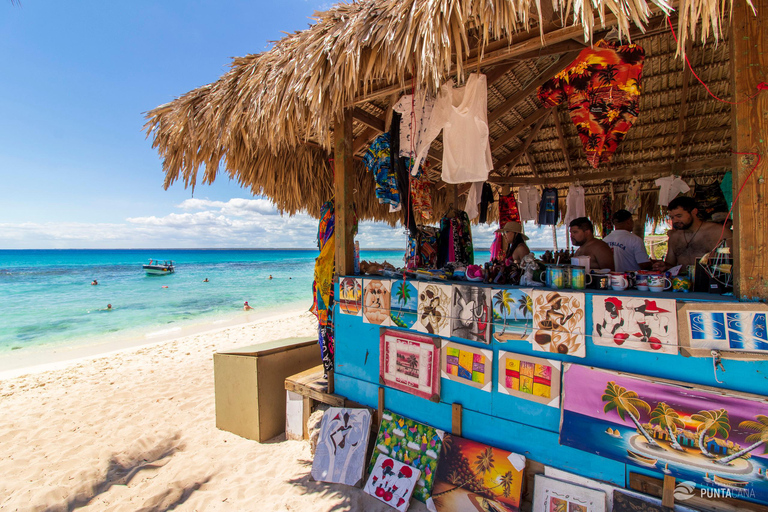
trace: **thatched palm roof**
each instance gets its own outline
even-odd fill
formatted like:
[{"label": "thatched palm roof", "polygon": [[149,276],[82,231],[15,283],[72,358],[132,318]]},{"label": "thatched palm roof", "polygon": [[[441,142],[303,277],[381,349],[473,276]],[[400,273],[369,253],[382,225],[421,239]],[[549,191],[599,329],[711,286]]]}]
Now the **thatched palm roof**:
[{"label": "thatched palm roof", "polygon": [[[368,0],[315,13],[315,22],[309,29],[286,36],[266,52],[235,59],[230,70],[215,82],[192,91],[147,113],[146,129],[163,159],[166,188],[179,178],[188,186],[197,184],[200,167],[204,168],[202,183],[213,182],[222,164],[232,179],[273,200],[281,211],[318,213],[321,202],[332,196],[332,172],[329,161],[333,124],[344,108],[355,108],[354,148],[359,154],[383,127],[388,107],[404,89],[419,88],[435,91],[448,77],[462,80],[477,69],[489,75],[489,107],[496,182],[519,184],[522,177],[545,182],[575,175],[583,180],[602,175],[587,169],[576,133],[565,112],[543,116],[532,86],[568,63],[582,47],[576,40],[591,40],[594,32],[615,26],[623,36],[641,40],[647,54],[641,116],[616,155],[611,170],[658,164],[661,173],[669,171],[663,165],[677,162],[680,172],[701,167],[681,160],[718,159],[729,152],[729,108],[695,91],[676,53],[687,46],[693,61],[707,67],[703,79],[714,81],[715,92],[727,97],[727,31],[722,23],[729,1],[687,0],[680,2],[676,25],[680,41],[676,44],[659,13],[671,12],[674,6],[662,0],[602,0],[565,2],[489,0]],[[395,221],[373,198],[373,180],[357,162],[358,216]],[[447,190],[439,182],[439,139],[432,150],[437,157],[432,176],[439,186],[435,203],[440,210],[447,203]],[[687,103],[688,119],[679,130],[679,111]],[[712,170],[722,172],[723,164]]]}]

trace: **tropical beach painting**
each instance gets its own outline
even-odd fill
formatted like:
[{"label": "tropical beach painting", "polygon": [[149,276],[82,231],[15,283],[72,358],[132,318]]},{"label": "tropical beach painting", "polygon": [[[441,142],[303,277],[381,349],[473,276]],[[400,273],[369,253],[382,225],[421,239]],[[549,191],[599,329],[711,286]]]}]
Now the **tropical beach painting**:
[{"label": "tropical beach painting", "polygon": [[348,277],[340,279],[339,286],[339,308],[341,313],[349,315],[358,316],[362,316],[362,289],[362,279]]},{"label": "tropical beach painting", "polygon": [[416,323],[418,314],[418,291],[414,283],[401,279],[392,281],[390,317],[392,325],[410,329]]},{"label": "tropical beach painting", "polygon": [[426,282],[418,282],[418,292],[417,321],[414,325],[413,328],[419,331],[440,336],[447,337],[451,335],[451,326],[450,322],[451,308],[451,286],[441,284]]},{"label": "tropical beach painting", "polygon": [[528,338],[535,350],[579,357],[585,357],[585,293],[575,293],[534,290],[530,293],[533,304],[533,329]]},{"label": "tropical beach painting", "polygon": [[698,352],[691,355],[709,357],[709,350],[733,351],[768,357],[768,306],[757,303],[730,304],[726,303],[709,304],[695,303],[685,303],[681,309],[680,336],[682,344]]},{"label": "tropical beach painting", "polygon": [[745,395],[667,381],[652,381],[642,377],[566,363],[563,378],[563,400],[560,437],[561,444],[641,467],[650,468],[703,487],[730,491],[731,496],[763,501],[768,500],[768,483],[765,479],[765,472],[768,467],[768,403],[759,398]]},{"label": "tropical beach painting", "polygon": [[368,323],[377,324],[386,326],[391,324],[390,314],[391,300],[391,281],[384,279],[368,279],[364,280],[363,297],[364,306],[363,313],[363,322]]},{"label": "tropical beach painting", "polygon": [[524,468],[526,463],[525,457],[508,451],[452,435],[445,434],[433,495],[434,502],[440,512],[487,511],[506,511],[515,512],[520,510]]},{"label": "tropical beach painting", "polygon": [[491,290],[479,287],[466,285],[453,285],[452,293],[451,322],[451,336],[489,344],[491,328],[490,322],[491,318]]},{"label": "tropical beach painting", "polygon": [[380,382],[385,385],[420,397],[439,402],[440,384],[439,372],[440,356],[440,340],[432,337],[394,330],[382,328],[380,336]]},{"label": "tropical beach painting", "polygon": [[560,401],[560,391],[561,365],[559,361],[545,359],[503,351],[499,351],[498,358],[498,392],[503,394],[510,395],[554,407],[559,407]]},{"label": "tropical beach painting", "polygon": [[441,350],[441,376],[446,379],[465,384],[490,393],[492,387],[492,368],[493,354],[491,350],[472,347],[452,342],[445,342]]},{"label": "tropical beach painting", "polygon": [[507,289],[492,289],[493,335],[494,339],[499,342],[506,342],[512,340],[525,340],[532,329],[533,305],[531,294],[532,289],[520,288],[511,288]]},{"label": "tropical beach painting", "polygon": [[676,304],[675,299],[652,299],[637,297],[593,295],[592,324],[592,339],[595,345],[671,354],[678,354],[678,342]]},{"label": "tropical beach painting", "polygon": [[429,510],[435,510],[431,495],[438,465],[438,460],[442,447],[445,433],[441,430],[405,417],[388,410],[384,410],[372,457],[368,468],[369,474],[373,471],[375,463],[380,453],[419,469],[421,473],[412,496],[428,505]]}]

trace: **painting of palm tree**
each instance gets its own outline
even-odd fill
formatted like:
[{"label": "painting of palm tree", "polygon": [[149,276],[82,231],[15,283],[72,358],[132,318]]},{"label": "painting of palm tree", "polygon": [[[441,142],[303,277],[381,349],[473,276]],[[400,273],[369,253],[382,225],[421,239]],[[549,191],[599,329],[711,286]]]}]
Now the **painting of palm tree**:
[{"label": "painting of palm tree", "polygon": [[418,307],[417,298],[418,293],[413,283],[406,281],[401,280],[392,282],[392,295],[390,312],[390,316],[394,324],[400,327],[411,328],[417,319],[417,311]]},{"label": "painting of palm tree", "polygon": [[524,339],[527,335],[527,331],[529,326],[528,319],[532,318],[533,312],[533,300],[529,294],[525,294],[522,300],[519,305],[518,309],[522,312],[523,317],[526,321],[525,322],[525,327],[523,335]]},{"label": "painting of palm tree", "polygon": [[650,423],[658,426],[667,431],[673,450],[684,451],[677,440],[677,432],[679,428],[683,428],[685,424],[680,417],[678,413],[664,402],[660,402],[651,413],[650,418]]},{"label": "painting of palm tree", "polygon": [[648,403],[639,398],[637,393],[618,385],[614,382],[608,382],[601,400],[605,402],[604,409],[605,413],[615,410],[621,419],[625,421],[625,416],[628,415],[635,425],[637,429],[646,439],[649,446],[659,447],[658,443],[652,438],[639,422],[640,415],[639,410],[644,410],[650,414],[651,409]]},{"label": "painting of palm tree", "polygon": [[525,339],[531,321],[533,304],[526,289],[498,289],[492,291],[492,302],[495,339],[500,342],[506,342],[512,340]]},{"label": "painting of palm tree", "polygon": [[[503,328],[501,334],[505,333],[507,325],[507,315],[516,310],[512,307],[516,302],[509,291],[505,289],[506,290],[501,290],[494,294],[494,311],[500,310],[503,321]],[[515,313],[515,321],[516,319],[516,311]]]},{"label": "painting of palm tree", "polygon": [[698,413],[691,415],[691,419],[697,421],[702,422],[697,426],[698,441],[699,447],[703,455],[711,458],[715,458],[707,449],[704,443],[704,439],[713,439],[719,434],[724,438],[728,438],[730,427],[728,413],[724,408],[717,410],[709,410],[699,411]]},{"label": "painting of palm tree", "polygon": [[734,460],[745,455],[763,444],[763,453],[768,453],[768,416],[764,415],[756,415],[757,421],[750,420],[742,421],[738,426],[754,433],[746,437],[745,441],[753,444],[727,457],[715,461],[722,464],[728,464]]}]

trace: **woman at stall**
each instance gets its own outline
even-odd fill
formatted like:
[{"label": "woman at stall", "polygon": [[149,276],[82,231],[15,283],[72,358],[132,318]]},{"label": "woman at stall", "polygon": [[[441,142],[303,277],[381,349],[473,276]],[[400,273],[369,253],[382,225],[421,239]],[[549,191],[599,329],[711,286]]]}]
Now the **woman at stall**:
[{"label": "woman at stall", "polygon": [[523,232],[522,223],[511,221],[505,224],[503,228],[496,231],[502,234],[506,249],[501,253],[504,260],[511,260],[517,264],[521,264],[522,258],[531,252],[525,242],[529,239]]}]

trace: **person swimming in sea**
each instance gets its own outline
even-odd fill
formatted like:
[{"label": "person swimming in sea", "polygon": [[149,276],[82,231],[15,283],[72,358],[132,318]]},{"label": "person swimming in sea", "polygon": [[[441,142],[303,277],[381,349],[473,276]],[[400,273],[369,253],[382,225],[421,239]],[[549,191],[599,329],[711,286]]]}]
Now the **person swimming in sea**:
[{"label": "person swimming in sea", "polygon": [[98,285],[98,283],[96,279],[94,279],[91,283],[91,285]]},{"label": "person swimming in sea", "polygon": [[271,275],[270,274],[268,279],[271,280],[273,279],[273,276]]},{"label": "person swimming in sea", "polygon": [[107,311],[111,311],[112,310],[112,306],[111,303],[107,305],[106,309]]},{"label": "person swimming in sea", "polygon": [[244,303],[243,310],[250,310],[254,309],[248,304],[248,301],[245,301]]}]

